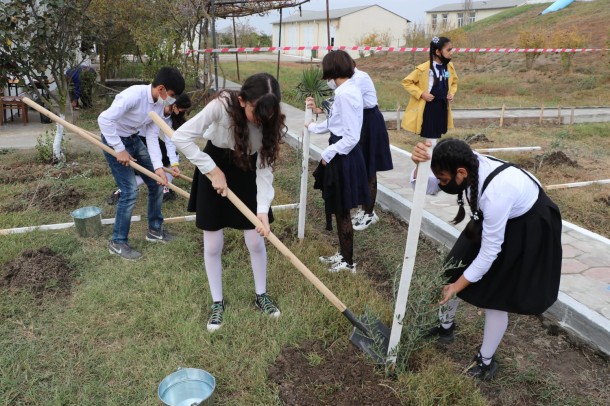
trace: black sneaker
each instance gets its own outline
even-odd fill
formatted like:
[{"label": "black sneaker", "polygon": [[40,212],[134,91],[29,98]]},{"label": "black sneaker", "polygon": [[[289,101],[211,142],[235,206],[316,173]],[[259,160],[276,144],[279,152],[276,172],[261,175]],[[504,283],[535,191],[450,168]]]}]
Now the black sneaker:
[{"label": "black sneaker", "polygon": [[430,338],[437,337],[437,342],[441,344],[446,345],[450,344],[454,341],[455,337],[454,331],[457,324],[454,321],[449,328],[444,328],[441,324],[429,330],[427,334],[426,333],[426,338]]},{"label": "black sneaker", "polygon": [[126,243],[119,243],[114,241],[110,241],[108,245],[109,251],[111,254],[118,255],[125,259],[130,260],[137,260],[143,255],[133,249]]},{"label": "black sneaker", "polygon": [[480,353],[475,356],[471,365],[470,364],[465,373],[470,376],[481,380],[488,381],[492,380],[495,376],[499,368],[498,364],[492,356],[489,366],[483,362],[483,358]]},{"label": "black sneaker", "polygon": [[224,300],[216,302],[214,301],[211,307],[211,314],[208,320],[207,324],[207,328],[208,332],[214,332],[219,329],[222,325],[224,312],[225,309]]},{"label": "black sneaker", "polygon": [[171,201],[176,199],[176,194],[173,190],[169,189],[168,191],[163,194],[163,202],[166,202]]},{"label": "black sneaker", "polygon": [[107,204],[110,205],[116,205],[118,202],[120,198],[120,193],[121,195],[120,189],[111,194],[107,199]]},{"label": "black sneaker", "polygon": [[175,240],[175,237],[173,236],[168,232],[163,229],[159,230],[155,230],[149,229],[146,235],[146,240],[152,242],[159,242],[166,243]]},{"label": "black sneaker", "polygon": [[274,303],[270,297],[265,293],[260,295],[256,295],[255,303],[256,307],[260,309],[264,313],[272,317],[279,317],[281,313],[278,307]]}]

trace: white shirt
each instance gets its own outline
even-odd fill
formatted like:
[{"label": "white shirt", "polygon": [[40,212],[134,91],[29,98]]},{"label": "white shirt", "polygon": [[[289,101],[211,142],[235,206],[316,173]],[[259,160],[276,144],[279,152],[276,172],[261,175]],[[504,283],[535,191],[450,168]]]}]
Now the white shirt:
[{"label": "white shirt", "polygon": [[366,109],[372,108],[378,105],[378,101],[374,84],[372,80],[368,74],[355,68],[354,70],[354,74],[351,79],[355,82],[356,86],[360,89],[362,95],[363,101],[363,108]]},{"label": "white shirt", "polygon": [[163,117],[163,102],[159,96],[156,103],[152,97],[152,85],[134,85],[124,90],[116,96],[111,106],[100,114],[98,118],[98,125],[107,142],[117,153],[126,150],[120,137],[128,137],[139,132],[146,137],[147,147],[154,169],[163,168],[162,157],[159,145],[159,128],[147,115],[152,111]]},{"label": "white shirt", "polygon": [[[488,158],[475,152],[479,162],[478,208],[483,212],[482,242],[480,252],[463,274],[466,279],[472,283],[479,281],[488,271],[500,252],[504,240],[506,224],[509,219],[518,217],[528,212],[532,207],[538,198],[539,190],[538,185],[519,169],[514,167],[508,167],[495,176],[489,183],[483,195],[481,193],[484,181],[490,173],[502,163]],[[427,194],[436,194],[440,189],[438,180],[432,173],[428,179]],[[412,186],[415,183],[412,172],[411,179]],[[470,195],[470,187],[466,192]]]},{"label": "white shirt", "polygon": [[[202,174],[208,173],[214,169],[216,165],[211,157],[197,146],[195,141],[200,138],[208,140],[216,147],[234,150],[234,132],[232,128],[233,123],[226,109],[227,98],[221,97],[211,101],[196,115],[185,123],[174,133],[173,140],[175,145],[193,164],[197,166]],[[274,196],[272,167],[268,166],[261,168],[262,130],[248,121],[251,154],[259,152],[256,164],[257,208],[257,213],[268,213]]]},{"label": "white shirt", "polygon": [[[429,69],[429,76],[428,91],[429,93],[432,89],[434,83],[435,75],[435,74],[432,69]],[[435,62],[433,63],[435,70],[436,68],[436,77],[440,78],[441,72],[438,66],[442,66],[442,64],[439,64]]]},{"label": "white shirt", "polygon": [[362,94],[352,79],[348,79],[334,90],[335,96],[331,111],[327,119],[320,123],[312,123],[307,127],[310,132],[321,134],[329,131],[337,136],[342,137],[339,141],[327,147],[322,153],[322,157],[327,163],[331,161],[336,154],[346,155],[359,143],[363,119],[363,103]]}]

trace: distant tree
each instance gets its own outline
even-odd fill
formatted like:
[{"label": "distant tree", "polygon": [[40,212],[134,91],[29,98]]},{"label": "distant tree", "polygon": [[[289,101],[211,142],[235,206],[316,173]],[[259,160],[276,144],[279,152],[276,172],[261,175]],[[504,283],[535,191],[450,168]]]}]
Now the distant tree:
[{"label": "distant tree", "polygon": [[[586,45],[588,39],[585,35],[581,34],[575,26],[568,29],[555,30],[551,37],[551,43],[554,48],[580,48]],[[572,69],[573,60],[575,53],[562,52],[560,56],[562,67],[565,73],[570,73]]]},{"label": "distant tree", "polygon": [[[392,37],[390,31],[386,31],[381,33],[375,32],[363,34],[357,42],[357,45],[362,46],[369,46],[373,47],[384,46],[391,46]],[[365,56],[365,51],[359,51],[361,57]],[[374,55],[375,51],[369,51],[369,53],[372,57]]]}]

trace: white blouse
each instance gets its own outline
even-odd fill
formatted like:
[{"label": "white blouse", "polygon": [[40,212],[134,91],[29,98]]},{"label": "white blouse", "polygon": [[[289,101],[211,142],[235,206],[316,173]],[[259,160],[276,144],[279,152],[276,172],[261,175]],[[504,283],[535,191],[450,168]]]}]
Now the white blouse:
[{"label": "white blouse", "polygon": [[[482,241],[479,253],[463,274],[466,279],[472,283],[479,281],[488,271],[500,252],[504,240],[506,224],[509,219],[518,217],[528,212],[532,207],[538,198],[539,190],[538,184],[533,182],[528,176],[519,169],[511,166],[500,172],[488,185],[483,195],[481,195],[483,184],[488,175],[503,163],[488,158],[475,152],[479,163],[478,207],[483,213]],[[428,179],[427,194],[436,194],[440,189],[438,180],[432,173]],[[414,187],[415,181],[411,173],[411,182]],[[466,193],[470,196],[470,187]]]},{"label": "white blouse", "polygon": [[[222,96],[209,102],[204,109],[186,122],[174,134],[173,141],[176,147],[194,164],[198,167],[202,174],[208,173],[214,169],[216,165],[211,157],[200,149],[195,141],[200,138],[208,140],[216,147],[234,150],[234,133],[232,128],[232,120],[226,110],[227,97]],[[251,154],[259,152],[256,164],[257,208],[257,213],[268,213],[274,196],[272,167],[268,166],[261,167],[262,130],[248,121]]]},{"label": "white blouse", "polygon": [[[434,83],[435,75],[435,71],[434,73],[432,69],[433,68],[429,69],[429,76],[428,91],[429,93],[432,89]],[[435,70],[436,68],[436,76],[440,78],[441,71],[438,67],[443,65],[435,62],[433,63]]]},{"label": "white blouse", "polygon": [[355,82],[356,86],[360,89],[363,99],[363,108],[366,109],[372,108],[378,105],[378,101],[374,84],[372,80],[368,74],[355,68],[354,70],[354,74],[351,79]]},{"label": "white blouse", "polygon": [[307,127],[310,132],[321,134],[329,131],[342,138],[334,144],[328,146],[322,153],[322,157],[326,162],[330,162],[336,154],[346,155],[359,143],[363,119],[363,103],[362,94],[352,79],[348,79],[335,90],[334,102],[332,106],[331,111],[327,119],[320,123],[312,123]]}]

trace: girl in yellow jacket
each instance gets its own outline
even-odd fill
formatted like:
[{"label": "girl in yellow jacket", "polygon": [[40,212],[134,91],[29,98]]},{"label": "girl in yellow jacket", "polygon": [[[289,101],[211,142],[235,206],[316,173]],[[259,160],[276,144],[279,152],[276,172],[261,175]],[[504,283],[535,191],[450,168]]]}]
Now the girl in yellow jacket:
[{"label": "girl in yellow jacket", "polygon": [[450,106],[457,91],[458,78],[451,60],[453,50],[451,40],[445,37],[434,37],[430,44],[430,60],[420,65],[402,81],[403,86],[411,95],[410,100],[402,120],[401,127],[406,130],[420,135],[425,138],[436,139],[447,132],[447,128],[453,128],[453,121]]}]

